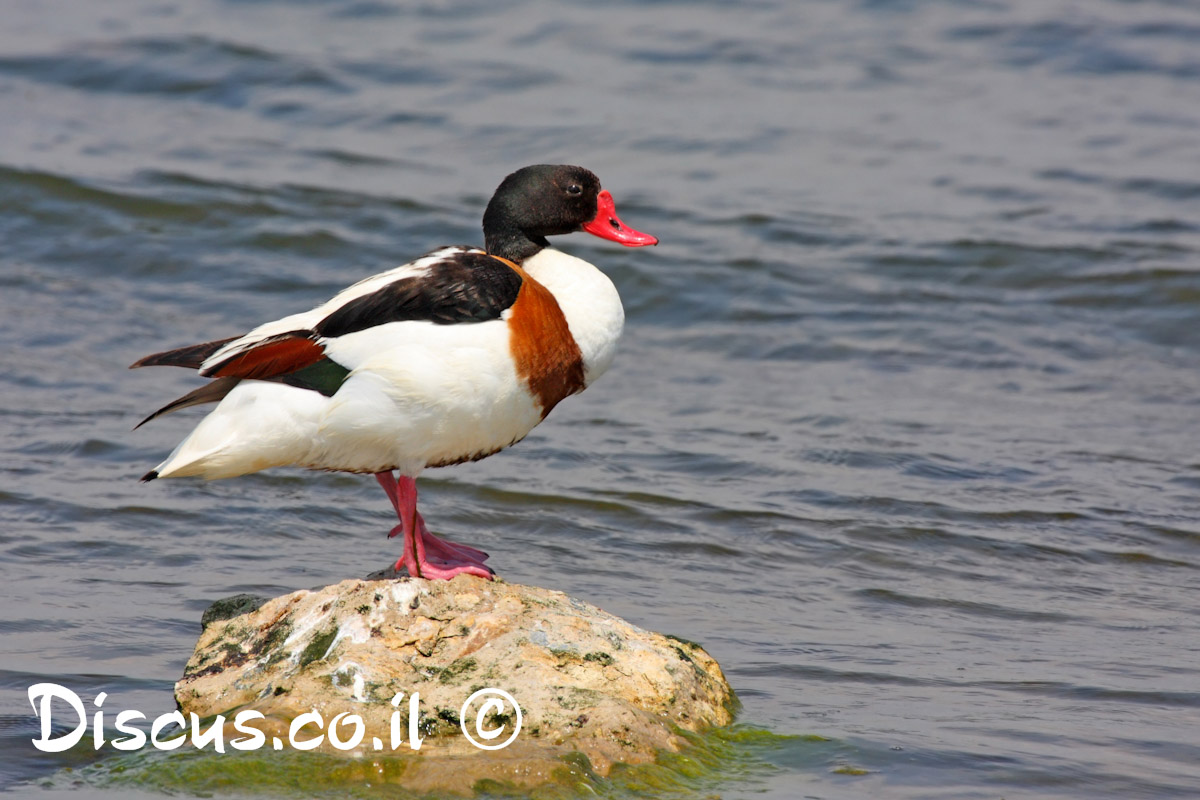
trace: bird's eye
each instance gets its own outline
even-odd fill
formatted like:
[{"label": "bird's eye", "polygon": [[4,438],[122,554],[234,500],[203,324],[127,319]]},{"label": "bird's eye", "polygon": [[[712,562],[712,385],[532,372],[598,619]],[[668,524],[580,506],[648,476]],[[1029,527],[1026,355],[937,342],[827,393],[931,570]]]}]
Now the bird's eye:
[{"label": "bird's eye", "polygon": [[566,192],[571,195],[579,195],[582,193],[582,189],[580,185],[576,184],[571,184],[566,187]]}]

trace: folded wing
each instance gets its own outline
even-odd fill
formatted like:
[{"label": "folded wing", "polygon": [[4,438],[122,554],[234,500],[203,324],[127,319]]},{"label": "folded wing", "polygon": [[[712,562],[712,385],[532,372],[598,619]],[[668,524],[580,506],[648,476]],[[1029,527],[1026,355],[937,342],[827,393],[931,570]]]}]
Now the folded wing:
[{"label": "folded wing", "polygon": [[222,400],[242,380],[272,381],[333,396],[357,365],[352,357],[341,356],[341,363],[328,356],[327,345],[339,337],[366,332],[394,322],[417,321],[435,325],[458,325],[497,319],[515,302],[523,281],[522,275],[507,261],[472,248],[454,247],[440,249],[414,262],[357,283],[315,309],[262,325],[245,335],[183,347],[146,356],[130,366],[178,366],[196,369],[214,381],[169,403],[140,422],[138,427],[153,419],[184,408]]}]

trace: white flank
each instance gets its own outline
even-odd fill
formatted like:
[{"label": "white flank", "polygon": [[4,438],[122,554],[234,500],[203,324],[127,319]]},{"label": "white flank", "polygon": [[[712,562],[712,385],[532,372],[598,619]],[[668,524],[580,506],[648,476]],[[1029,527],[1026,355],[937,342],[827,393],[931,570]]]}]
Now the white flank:
[{"label": "white flank", "polygon": [[413,476],[426,465],[444,463],[493,452],[521,439],[541,420],[538,405],[518,378],[510,350],[508,327],[501,319],[480,323],[438,326],[423,322],[395,322],[325,342],[328,354],[336,361],[353,367],[353,372],[329,404],[320,424],[320,443],[307,466],[370,471],[394,466]]}]

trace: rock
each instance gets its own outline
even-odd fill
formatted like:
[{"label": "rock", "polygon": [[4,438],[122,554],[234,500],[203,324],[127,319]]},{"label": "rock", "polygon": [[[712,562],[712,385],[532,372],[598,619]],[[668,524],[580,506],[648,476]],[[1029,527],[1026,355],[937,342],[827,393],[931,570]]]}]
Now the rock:
[{"label": "rock", "polygon": [[[696,644],[644,630],[557,591],[460,576],[449,582],[412,579],[351,580],[313,591],[300,591],[264,602],[242,596],[218,602],[205,616],[205,630],[174,691],[181,710],[204,718],[224,714],[228,726],[241,710],[259,711],[266,717],[253,725],[288,746],[289,723],[307,712],[318,711],[323,722],[306,725],[293,740],[322,739],[317,750],[366,758],[404,759],[402,784],[415,791],[469,791],[483,780],[529,789],[577,768],[606,775],[614,763],[639,764],[686,745],[680,730],[696,732],[730,723],[736,700],[717,663]],[[465,702],[477,689],[506,690],[520,707],[520,729],[512,743],[501,750],[480,750],[468,740],[460,726]],[[505,742],[517,725],[516,713],[509,705],[484,707],[478,702],[466,709],[466,728],[482,744]],[[352,741],[357,728],[348,716],[331,732],[333,718],[344,711],[363,720],[362,742],[348,750],[333,746],[331,733],[342,743]],[[413,694],[420,696],[412,721],[421,742],[415,750],[408,725]]]}]

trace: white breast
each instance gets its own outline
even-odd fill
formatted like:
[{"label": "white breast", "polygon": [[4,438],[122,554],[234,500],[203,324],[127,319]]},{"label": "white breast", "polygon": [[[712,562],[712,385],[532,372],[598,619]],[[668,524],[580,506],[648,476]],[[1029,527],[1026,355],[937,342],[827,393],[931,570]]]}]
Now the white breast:
[{"label": "white breast", "polygon": [[543,285],[554,295],[567,321],[570,330],[583,356],[586,384],[590,384],[608,369],[615,355],[616,346],[624,326],[624,312],[618,292],[610,279],[592,264],[553,248],[545,248],[522,265],[526,272]]}]

